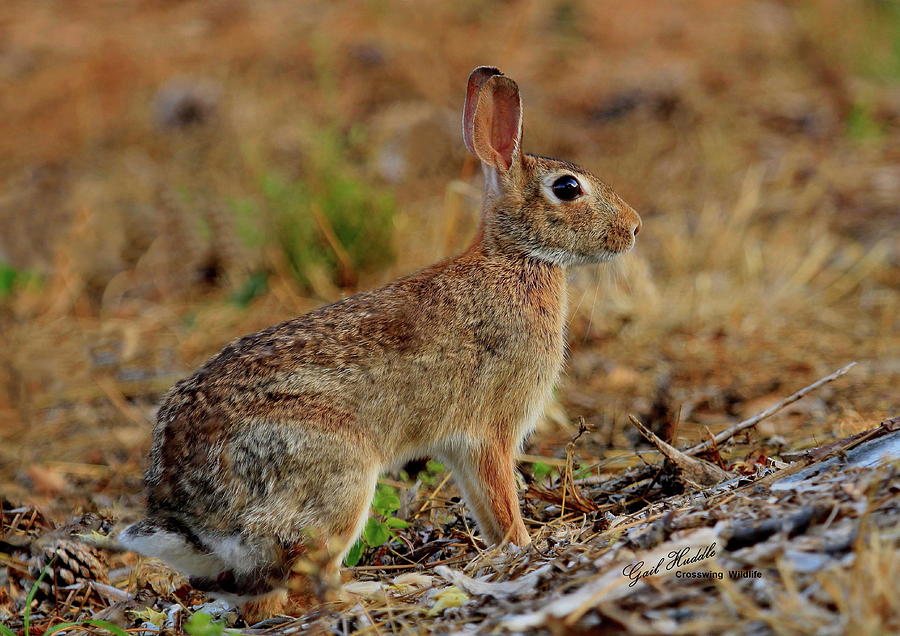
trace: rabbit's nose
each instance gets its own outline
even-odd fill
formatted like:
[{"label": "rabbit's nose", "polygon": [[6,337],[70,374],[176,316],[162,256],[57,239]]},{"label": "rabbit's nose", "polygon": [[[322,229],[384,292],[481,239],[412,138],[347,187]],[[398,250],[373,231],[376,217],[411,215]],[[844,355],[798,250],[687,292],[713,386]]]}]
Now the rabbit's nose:
[{"label": "rabbit's nose", "polygon": [[630,228],[633,237],[637,237],[642,228],[642,221],[639,214],[629,206],[626,205],[623,210],[623,213],[626,226]]}]

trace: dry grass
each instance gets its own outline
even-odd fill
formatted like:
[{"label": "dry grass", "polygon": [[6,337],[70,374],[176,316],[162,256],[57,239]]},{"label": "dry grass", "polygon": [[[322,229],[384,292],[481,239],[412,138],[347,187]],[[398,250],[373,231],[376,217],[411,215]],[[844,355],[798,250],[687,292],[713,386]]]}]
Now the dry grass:
[{"label": "dry grass", "polygon": [[[521,83],[526,105],[526,149],[577,160],[611,183],[645,218],[638,249],[618,264],[573,272],[570,363],[545,426],[527,451],[531,455],[563,459],[573,422],[583,418],[593,432],[577,442],[578,461],[604,476],[637,463],[626,415],[637,412],[653,428],[679,417],[678,446],[699,441],[853,359],[861,363],[851,375],[762,424],[742,452],[776,453],[856,433],[894,414],[900,348],[897,237],[900,196],[899,16],[892,3],[872,1],[629,3],[588,2],[428,3],[414,11],[407,3],[256,3],[234,2],[2,3],[0,18],[0,152],[0,493],[63,522],[77,510],[118,518],[138,509],[141,473],[155,403],[162,391],[232,338],[414,269],[465,246],[476,224],[479,189],[475,167],[466,157],[457,131],[462,82],[475,64],[496,63]],[[853,568],[829,578],[837,614],[852,622],[888,591],[861,595]],[[855,561],[896,568],[890,541],[871,536]],[[789,594],[767,611],[782,616],[794,611]],[[845,632],[876,629],[846,621]]]}]

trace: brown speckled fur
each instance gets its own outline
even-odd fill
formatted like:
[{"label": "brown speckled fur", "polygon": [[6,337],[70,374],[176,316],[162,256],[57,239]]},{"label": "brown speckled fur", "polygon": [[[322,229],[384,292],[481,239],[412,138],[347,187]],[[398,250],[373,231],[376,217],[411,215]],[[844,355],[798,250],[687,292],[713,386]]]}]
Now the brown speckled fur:
[{"label": "brown speckled fur", "polygon": [[[449,465],[486,540],[524,544],[530,540],[520,514],[514,478],[514,454],[535,422],[564,362],[566,309],[565,266],[604,260],[631,248],[641,221],[636,213],[596,178],[574,164],[521,153],[521,107],[516,84],[494,69],[481,67],[470,76],[464,122],[465,143],[485,165],[486,191],[482,227],[473,245],[464,253],[373,291],[362,293],[233,342],[169,392],[160,408],[147,476],[148,518],[123,532],[123,543],[159,535],[200,564],[192,575],[208,589],[248,600],[244,611],[255,616],[277,611],[293,564],[311,543],[324,548],[331,555],[323,576],[336,578],[341,558],[362,527],[379,473],[414,457],[434,456]],[[554,200],[547,183],[561,173],[577,176],[586,193],[570,203]],[[160,548],[156,554],[178,565],[185,560]]]}]

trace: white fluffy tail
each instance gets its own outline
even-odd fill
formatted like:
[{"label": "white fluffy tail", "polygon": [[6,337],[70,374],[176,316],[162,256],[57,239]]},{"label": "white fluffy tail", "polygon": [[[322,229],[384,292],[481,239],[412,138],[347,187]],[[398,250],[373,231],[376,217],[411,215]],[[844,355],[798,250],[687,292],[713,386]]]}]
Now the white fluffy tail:
[{"label": "white fluffy tail", "polygon": [[146,518],[122,530],[116,538],[123,548],[146,556],[160,559],[186,575],[192,587],[207,592],[216,597],[240,604],[249,600],[263,598],[277,591],[282,586],[270,575],[275,571],[279,572],[277,579],[286,574],[272,564],[267,550],[245,543],[238,534],[221,535],[209,533],[195,533],[176,519],[166,518]]},{"label": "white fluffy tail", "polygon": [[230,568],[219,557],[203,545],[197,537],[186,533],[171,523],[147,518],[129,526],[120,532],[117,538],[122,547],[148,557],[159,558],[190,577],[215,577],[223,571]]}]

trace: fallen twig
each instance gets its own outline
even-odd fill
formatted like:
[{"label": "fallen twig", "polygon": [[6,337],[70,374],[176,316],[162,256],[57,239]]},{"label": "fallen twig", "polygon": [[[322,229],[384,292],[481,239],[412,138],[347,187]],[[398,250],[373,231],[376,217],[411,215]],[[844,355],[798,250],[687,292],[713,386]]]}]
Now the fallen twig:
[{"label": "fallen twig", "polygon": [[562,496],[559,517],[561,520],[565,515],[568,494],[572,499],[569,503],[570,507],[574,507],[582,511],[589,511],[595,508],[595,504],[591,501],[585,498],[578,487],[574,482],[573,465],[573,461],[575,446],[579,438],[588,430],[582,419],[579,423],[579,429],[577,433],[566,446],[566,454],[565,467],[563,473]]},{"label": "fallen twig", "polygon": [[794,393],[783,400],[752,417],[737,424],[719,433],[710,440],[702,442],[682,451],[688,455],[695,455],[712,448],[714,444],[720,444],[728,440],[741,431],[751,428],[763,420],[773,415],[790,404],[797,401],[816,389],[846,374],[846,373],[858,363],[854,361]]},{"label": "fallen twig", "polygon": [[131,600],[135,596],[126,591],[97,581],[91,581],[90,585],[102,596],[113,601],[124,601]]},{"label": "fallen twig", "polygon": [[718,484],[733,477],[733,475],[711,463],[697,458],[691,457],[675,448],[657,436],[645,426],[633,415],[628,415],[631,422],[646,439],[656,446],[658,450],[677,466],[683,478],[701,486],[709,486]]}]

